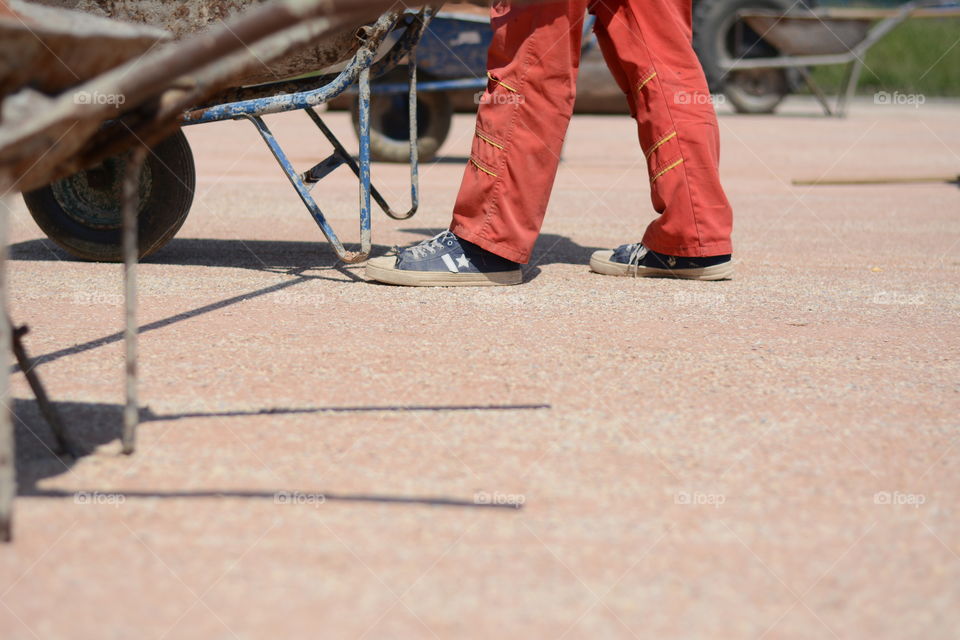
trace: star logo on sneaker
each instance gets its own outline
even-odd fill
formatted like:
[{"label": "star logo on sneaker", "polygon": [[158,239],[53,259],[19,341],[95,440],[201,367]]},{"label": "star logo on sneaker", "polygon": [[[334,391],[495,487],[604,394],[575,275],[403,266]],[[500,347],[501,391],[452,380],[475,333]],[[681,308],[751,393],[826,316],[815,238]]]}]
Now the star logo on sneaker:
[{"label": "star logo on sneaker", "polygon": [[461,254],[457,259],[456,257],[456,262],[457,266],[464,269],[468,269],[472,266],[465,254]]},{"label": "star logo on sneaker", "polygon": [[667,263],[668,267],[672,268],[676,266],[677,261],[676,257],[670,255],[667,259]]}]

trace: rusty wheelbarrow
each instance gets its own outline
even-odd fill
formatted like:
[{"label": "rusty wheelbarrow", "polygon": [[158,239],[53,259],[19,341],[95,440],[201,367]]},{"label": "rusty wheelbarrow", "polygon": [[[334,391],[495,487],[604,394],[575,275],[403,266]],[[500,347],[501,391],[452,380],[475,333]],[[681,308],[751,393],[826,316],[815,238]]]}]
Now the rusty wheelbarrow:
[{"label": "rusty wheelbarrow", "polygon": [[[232,86],[201,103],[192,105],[176,119],[181,127],[238,118],[248,119],[259,133],[341,261],[356,262],[367,258],[371,245],[370,198],[389,216],[399,220],[413,216],[418,206],[416,135],[410,146],[411,170],[411,207],[402,213],[394,210],[370,183],[370,80],[390,71],[401,59],[415,59],[415,45],[433,13],[429,10],[418,12],[388,12],[371,24],[331,35],[310,46],[247,69],[231,78]],[[127,155],[123,152],[107,155],[101,152],[90,158],[96,162],[73,174],[24,193],[24,199],[33,218],[48,237],[71,254],[87,260],[114,261],[122,260],[120,190]],[[195,183],[193,157],[185,136],[180,130],[154,145],[142,169],[140,188],[139,230],[140,258],[152,254],[172,239],[184,222],[191,206]],[[42,0],[43,4],[72,7],[87,14],[149,24],[163,29],[176,39],[195,34],[250,5],[256,0],[203,0],[188,3],[152,1],[119,3],[101,0]],[[355,172],[360,184],[360,251],[347,251],[311,193],[317,182],[343,164]],[[265,115],[301,109],[330,143],[334,153],[304,171],[297,171],[264,120]],[[359,161],[355,160],[314,109],[357,83],[361,103]],[[125,96],[78,91],[77,101],[123,103]],[[409,65],[409,100],[416,104],[416,65]],[[110,150],[110,129],[96,136]],[[409,130],[417,131],[415,108],[410,111]]]},{"label": "rusty wheelbarrow", "polygon": [[[795,11],[784,14],[776,11],[749,10],[738,13],[742,23],[757,33],[781,54],[775,57],[741,58],[723,63],[727,71],[751,71],[771,69],[797,69],[828,115],[843,116],[856,90],[868,51],[895,28],[910,18],[940,18],[960,16],[960,9],[955,0],[934,0],[930,1],[910,2],[896,9],[827,8]],[[834,107],[826,95],[811,77],[808,68],[820,65],[847,65],[847,71]],[[760,93],[765,90],[759,83],[756,89]],[[745,57],[750,51],[743,51]]]}]

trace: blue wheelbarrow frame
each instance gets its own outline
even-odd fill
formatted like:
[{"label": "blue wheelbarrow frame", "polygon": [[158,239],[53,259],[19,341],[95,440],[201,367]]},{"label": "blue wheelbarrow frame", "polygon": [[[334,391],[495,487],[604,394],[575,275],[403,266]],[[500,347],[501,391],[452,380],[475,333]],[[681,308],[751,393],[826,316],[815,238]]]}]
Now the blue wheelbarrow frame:
[{"label": "blue wheelbarrow frame", "polygon": [[[181,127],[235,119],[247,119],[253,124],[340,260],[350,264],[368,259],[371,249],[371,197],[389,217],[400,220],[412,217],[419,207],[419,176],[416,137],[417,63],[417,44],[436,13],[433,8],[427,7],[417,12],[405,12],[393,25],[380,23],[388,18],[384,16],[370,31],[379,34],[365,43],[342,70],[335,74],[246,88],[240,92],[256,97],[194,109],[180,117]],[[401,86],[409,99],[411,207],[405,212],[395,211],[371,183],[370,162],[370,108],[371,80],[388,72],[405,59],[410,61],[408,83]],[[347,251],[311,193],[318,182],[345,163],[359,179],[360,197],[360,251]],[[298,172],[263,119],[265,115],[303,110],[335,149],[333,153],[306,171]],[[357,84],[360,108],[359,129],[359,157],[356,161],[314,109],[348,90]],[[388,37],[402,31],[387,53],[378,59],[377,52],[389,42]],[[292,85],[304,89],[281,95],[274,95],[278,86],[288,87]]]}]

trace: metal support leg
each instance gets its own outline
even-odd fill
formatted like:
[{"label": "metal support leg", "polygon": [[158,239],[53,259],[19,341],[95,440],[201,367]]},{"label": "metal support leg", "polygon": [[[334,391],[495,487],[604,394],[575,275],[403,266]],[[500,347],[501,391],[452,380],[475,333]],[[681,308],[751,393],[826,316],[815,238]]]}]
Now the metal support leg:
[{"label": "metal support leg", "polygon": [[849,103],[852,99],[856,91],[863,68],[863,63],[860,58],[850,64],[850,66],[846,75],[846,81],[845,85],[842,89],[843,93],[841,94],[836,112],[839,117],[845,117]]},{"label": "metal support leg", "polygon": [[829,100],[820,87],[814,81],[809,71],[806,67],[798,67],[797,69],[812,92],[824,110],[825,114],[829,117],[835,116],[834,110],[831,108]]},{"label": "metal support leg", "polygon": [[125,171],[122,198],[124,273],[125,329],[124,336],[126,369],[125,404],[123,419],[122,450],[124,454],[132,454],[135,449],[136,431],[138,423],[137,352],[137,288],[136,269],[139,255],[138,236],[139,183],[141,171],[147,151],[144,147],[136,147],[132,152]]},{"label": "metal support leg", "polygon": [[[360,70],[358,79],[359,91],[359,162],[354,159],[312,107],[304,110],[334,148],[334,154],[301,174],[297,172],[261,116],[248,113],[241,115],[253,123],[301,199],[340,259],[347,263],[361,262],[369,257],[371,246],[371,197],[389,217],[399,220],[408,219],[415,214],[419,206],[419,158],[417,140],[417,86],[416,53],[415,47],[409,52],[409,112],[411,208],[402,214],[394,210],[378,190],[371,185],[370,166],[370,84],[371,72],[369,64]],[[358,178],[360,191],[359,196],[361,248],[359,252],[347,252],[310,192],[313,186],[342,164],[347,164]]]},{"label": "metal support leg", "polygon": [[[417,113],[417,78],[415,48],[409,55],[409,104],[410,168],[411,206],[404,214],[393,209],[379,191],[371,183],[370,192],[373,199],[385,214],[396,220],[404,220],[413,217],[419,208],[419,159],[417,139],[418,132]],[[361,177],[360,165],[356,162],[333,132],[313,109],[307,109],[306,113],[334,148],[335,154],[304,173],[301,177],[307,181],[311,186],[341,164],[347,164],[357,177]],[[361,101],[359,110],[362,121],[364,111],[364,105]],[[365,111],[369,121],[369,100]],[[369,147],[369,126],[366,138]],[[361,144],[365,137],[360,134]]]},{"label": "metal support leg", "polygon": [[[4,319],[0,323],[0,361],[0,542],[9,542],[12,538],[12,519],[13,503],[16,492],[15,451],[13,427],[9,407],[9,358],[12,335],[10,325],[6,322],[7,312],[6,262],[7,246],[7,233],[9,214],[8,201],[5,196],[0,198],[0,318]],[[6,190],[6,185],[0,183],[0,189]]]},{"label": "metal support leg", "polygon": [[[329,127],[313,109],[307,109],[306,113],[335,149],[334,154],[301,175],[310,187],[342,164],[346,164],[359,179],[360,177],[360,166],[347,150]],[[410,209],[403,213],[399,213],[394,210],[375,186],[371,182],[370,193],[372,198],[386,215],[394,219],[401,220],[408,219],[416,213],[419,205],[417,171],[415,163],[411,170],[411,197],[412,205]],[[418,153],[415,148],[413,154]]]},{"label": "metal support leg", "polygon": [[[255,126],[306,207],[340,259],[347,263],[354,263],[366,260],[370,253],[371,243],[369,192],[369,159],[366,168],[366,182],[361,171],[361,210],[360,214],[361,252],[346,251],[332,227],[311,195],[310,190],[299,175],[264,121],[258,116],[246,116]],[[366,191],[366,206],[364,207],[364,191]],[[367,151],[369,155],[369,145]]]},{"label": "metal support leg", "polygon": [[371,206],[370,143],[370,69],[367,67],[360,71],[359,81],[360,93],[359,123],[360,127],[359,156],[360,171],[359,176],[360,187],[359,198],[361,233],[366,235],[366,247],[364,260],[369,254],[369,249],[371,242]]}]

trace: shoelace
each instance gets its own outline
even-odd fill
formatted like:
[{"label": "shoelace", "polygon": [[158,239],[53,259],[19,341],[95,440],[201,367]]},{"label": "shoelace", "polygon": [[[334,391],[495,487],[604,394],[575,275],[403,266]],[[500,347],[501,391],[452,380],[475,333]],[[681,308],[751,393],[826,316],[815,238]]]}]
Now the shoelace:
[{"label": "shoelace", "polygon": [[638,275],[640,263],[648,252],[648,249],[641,243],[635,246],[631,251],[630,257],[628,261],[628,271],[633,277],[637,277]]},{"label": "shoelace", "polygon": [[445,242],[451,234],[449,231],[444,231],[431,238],[405,250],[410,252],[412,258],[416,259],[420,259],[434,253],[445,244],[450,244]]}]

